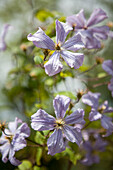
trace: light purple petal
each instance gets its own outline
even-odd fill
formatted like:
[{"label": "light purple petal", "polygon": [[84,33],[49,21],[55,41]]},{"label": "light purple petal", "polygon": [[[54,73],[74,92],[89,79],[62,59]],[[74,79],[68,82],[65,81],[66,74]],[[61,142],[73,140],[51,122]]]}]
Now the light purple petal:
[{"label": "light purple petal", "polygon": [[6,50],[6,47],[5,38],[9,28],[12,26],[8,24],[5,24],[3,28],[3,30],[0,36],[0,51],[2,51]]},{"label": "light purple petal", "polygon": [[82,137],[81,130],[77,128],[75,128],[71,126],[65,125],[64,127],[63,125],[63,130],[64,134],[67,139],[68,140],[72,142],[76,142],[77,144],[78,146],[79,144],[79,147],[82,142]]},{"label": "light purple petal", "polygon": [[53,107],[54,105],[55,113],[57,118],[63,118],[65,115],[65,113],[69,106],[71,99],[69,97],[62,95],[57,95],[53,101]]},{"label": "light purple petal", "polygon": [[73,27],[74,25],[76,30],[76,28],[79,29],[80,29],[84,27],[86,23],[86,20],[84,14],[84,10],[82,9],[78,14],[70,16],[68,16],[66,20],[68,24],[72,26]]},{"label": "light purple petal", "polygon": [[8,127],[11,133],[14,134],[16,130],[19,123],[22,123],[22,120],[16,117],[15,120],[16,121],[10,122],[8,123]]},{"label": "light purple petal", "polygon": [[95,9],[91,15],[87,22],[87,26],[90,27],[88,26],[92,26],[99,23],[107,18],[108,18],[106,14],[102,9],[98,8],[99,9]]},{"label": "light purple petal", "polygon": [[46,74],[49,74],[47,75],[52,76],[58,73],[62,70],[63,66],[60,61],[59,59],[60,55],[60,53],[56,51],[55,51],[49,59],[49,61],[44,65]]},{"label": "light purple petal", "polygon": [[82,35],[85,35],[81,37],[83,38],[82,39],[84,43],[86,48],[89,49],[96,49],[101,48],[101,44],[99,40],[94,36],[93,37],[93,33],[89,30],[84,30],[83,32],[82,30]]},{"label": "light purple petal", "polygon": [[46,130],[50,130],[54,129],[55,119],[55,118],[44,111],[45,110],[39,109],[35,114],[31,116],[31,120],[32,124],[31,122],[31,127],[35,130],[41,131]]},{"label": "light purple petal", "polygon": [[93,34],[93,37],[94,35],[97,39],[106,40],[108,37],[109,27],[107,26],[97,26],[99,27],[90,28],[90,30]]},{"label": "light purple petal", "polygon": [[28,40],[33,42],[36,47],[46,49],[55,50],[55,44],[50,38],[50,36],[49,38],[39,26],[39,29],[36,33],[32,35],[31,33],[27,36]]},{"label": "light purple petal", "polygon": [[99,160],[99,156],[91,154],[92,153],[87,153],[86,156],[81,162],[83,165],[90,166],[95,163],[99,163],[100,159]]},{"label": "light purple petal", "polygon": [[112,132],[113,132],[113,127],[112,118],[108,117],[104,115],[103,115],[101,119],[101,125],[106,129]]},{"label": "light purple petal", "polygon": [[94,145],[95,150],[98,150],[102,152],[105,151],[105,147],[107,146],[108,142],[103,140],[99,137],[98,137],[95,143],[95,147]]},{"label": "light purple petal", "polygon": [[18,135],[15,135],[15,136],[12,141],[11,143],[13,147],[13,150],[16,151],[23,149],[25,146],[26,148],[27,143],[25,139],[23,139],[25,138],[20,135],[22,134]]},{"label": "light purple petal", "polygon": [[96,109],[98,108],[98,103],[99,105],[98,101],[100,96],[100,93],[93,93],[89,91],[87,94],[83,95],[82,100],[83,103],[88,105]]},{"label": "light purple petal", "polygon": [[81,39],[81,34],[79,33],[75,35],[71,38],[66,41],[62,47],[67,50],[77,51],[78,50],[85,47]]},{"label": "light purple petal", "polygon": [[58,43],[63,44],[67,35],[64,28],[62,23],[60,21],[56,20],[56,39],[57,45]]},{"label": "light purple petal", "polygon": [[17,166],[21,164],[21,162],[14,157],[15,152],[12,147],[9,152],[9,160],[13,166],[14,165]]},{"label": "light purple petal", "polygon": [[60,22],[62,25],[65,31],[65,35],[67,36],[70,31],[74,29],[67,23]]},{"label": "light purple petal", "polygon": [[108,34],[109,37],[113,39],[113,31],[109,31]]},{"label": "light purple petal", "polygon": [[74,69],[78,69],[83,63],[84,55],[81,53],[73,53],[69,51],[61,51],[61,55],[67,64],[72,68],[74,67]]},{"label": "light purple petal", "polygon": [[84,110],[82,109],[77,109],[76,111],[71,114],[72,115],[66,116],[66,118],[64,120],[66,124],[79,124],[83,123],[84,119],[83,120],[84,116]]},{"label": "light purple petal", "polygon": [[102,68],[109,74],[113,76],[113,61],[111,60],[107,60],[102,63]]},{"label": "light purple petal", "polygon": [[97,110],[93,109],[92,109],[89,115],[89,120],[91,121],[95,121],[99,119],[101,119],[102,115],[103,114],[100,114]]},{"label": "light purple petal", "polygon": [[59,153],[65,150],[65,146],[63,138],[62,131],[61,129],[55,129],[55,130],[52,134],[47,141],[48,150],[48,154],[52,155],[52,156],[56,154],[57,153]]},{"label": "light purple petal", "polygon": [[112,77],[109,84],[108,85],[108,89],[111,91],[113,91],[113,77]]},{"label": "light purple petal", "polygon": [[17,133],[22,135],[20,136],[25,138],[28,137],[29,137],[30,133],[30,129],[27,124],[28,123],[22,123],[21,126],[20,125],[16,132],[17,135]]},{"label": "light purple petal", "polygon": [[10,143],[8,142],[6,143],[1,146],[0,147],[0,151],[2,155],[2,160],[5,164],[8,160],[8,156],[7,158],[10,148]]}]

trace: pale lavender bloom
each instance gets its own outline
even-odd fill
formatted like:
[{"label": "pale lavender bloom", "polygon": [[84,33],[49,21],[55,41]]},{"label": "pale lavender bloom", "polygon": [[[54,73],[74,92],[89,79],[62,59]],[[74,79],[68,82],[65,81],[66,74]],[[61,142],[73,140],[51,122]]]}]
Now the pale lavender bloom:
[{"label": "pale lavender bloom", "polygon": [[54,52],[50,57],[48,62],[44,65],[45,69],[45,72],[50,76],[52,76],[58,73],[62,70],[63,66],[61,62],[60,61],[60,55],[70,67],[73,68],[77,69],[78,68],[82,65],[84,56],[83,55],[82,53],[76,53],[70,52],[70,50],[75,51],[80,50],[78,49],[84,48],[83,42],[81,40],[81,36],[82,35],[78,34],[73,37],[69,39],[65,42],[66,37],[69,32],[72,28],[68,25],[57,20],[56,21],[56,46],[52,39],[46,35],[42,29],[40,27],[39,30],[34,34],[29,34],[27,38],[28,38],[29,41],[33,41],[34,45],[39,48],[45,49],[54,50]]},{"label": "pale lavender bloom", "polygon": [[[94,133],[94,129],[93,131],[88,131],[84,133],[87,133],[88,136],[88,140],[85,140],[83,144],[82,143],[82,148],[86,150],[87,154],[86,152],[85,158],[81,161],[82,164],[90,166],[91,165],[95,163],[99,163],[100,159],[97,153],[98,152],[103,152],[108,143],[106,141],[102,140],[100,136],[98,135],[100,134],[95,133],[96,131]],[[92,139],[93,137],[93,140],[91,140],[90,141],[90,136],[91,138]]]},{"label": "pale lavender bloom", "polygon": [[[22,123],[23,122],[19,119],[17,118],[16,117],[14,122],[9,122],[8,127],[9,128],[4,130],[6,131],[2,132],[2,136],[0,138],[0,151],[2,154],[2,160],[5,164],[8,160],[14,165],[17,166],[22,163],[14,157],[16,151],[17,151],[27,146],[25,145],[27,144],[25,138],[28,137],[29,137],[30,133],[30,129],[26,123]],[[21,123],[21,124],[18,128],[18,123],[19,125]]]},{"label": "pale lavender bloom", "polygon": [[88,105],[91,106],[91,111],[89,115],[89,120],[91,121],[95,121],[99,119],[101,120],[101,124],[107,131],[106,135],[103,136],[109,136],[113,131],[113,125],[112,120],[109,116],[108,118],[106,115],[103,114],[113,112],[113,108],[108,106],[108,101],[104,101],[104,103],[99,106],[99,101],[100,93],[95,93],[89,92],[82,97],[82,101],[83,103]]},{"label": "pale lavender bloom", "polygon": [[12,26],[8,24],[5,24],[3,28],[2,32],[0,36],[0,51],[5,51],[7,46],[6,45],[5,38],[9,28]]},{"label": "pale lavender bloom", "polygon": [[108,89],[111,91],[112,95],[113,98],[113,61],[111,60],[107,60],[103,62],[102,67],[108,74],[112,76],[112,77],[109,84],[108,85]]},{"label": "pale lavender bloom", "polygon": [[59,153],[65,150],[65,145],[64,138],[72,142],[76,142],[79,146],[81,144],[82,140],[81,130],[72,126],[69,125],[72,124],[79,124],[83,123],[84,111],[83,109],[78,109],[70,115],[69,115],[65,117],[66,110],[67,110],[71,100],[70,98],[62,95],[57,95],[53,101],[54,110],[55,110],[56,119],[52,116],[45,112],[44,110],[40,109],[33,115],[31,117],[31,125],[33,129],[39,131],[50,130],[54,130],[54,131],[48,139],[47,142],[48,150],[48,154],[53,155],[54,155],[57,153]]},{"label": "pale lavender bloom", "polygon": [[100,40],[104,40],[108,38],[109,27],[104,25],[105,26],[93,26],[95,25],[106,19],[107,17],[106,13],[101,9],[99,8],[97,9],[95,9],[88,20],[86,22],[86,19],[84,15],[84,10],[82,9],[78,14],[67,17],[67,23],[74,28],[75,32],[79,32],[81,33],[83,37],[83,41],[85,44],[86,48],[90,49],[95,48],[93,49],[97,48],[100,48],[101,46]]}]

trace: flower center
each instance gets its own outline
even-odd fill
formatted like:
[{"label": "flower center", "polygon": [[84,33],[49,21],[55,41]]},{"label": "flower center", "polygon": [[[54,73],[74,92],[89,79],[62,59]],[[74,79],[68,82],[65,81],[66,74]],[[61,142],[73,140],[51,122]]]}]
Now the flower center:
[{"label": "flower center", "polygon": [[5,136],[5,139],[8,139],[11,144],[12,138],[13,140],[13,135],[9,136]]},{"label": "flower center", "polygon": [[106,108],[106,106],[104,105],[102,105],[100,109],[99,107],[98,111],[101,113],[103,113],[103,112]]},{"label": "flower center", "polygon": [[83,29],[86,30],[89,28],[86,26],[84,26]]},{"label": "flower center", "polygon": [[59,41],[58,45],[57,43],[55,49],[58,50],[62,49],[61,48],[61,43]]},{"label": "flower center", "polygon": [[57,119],[55,123],[56,127],[59,128],[64,127],[62,126],[66,123],[61,119]]}]

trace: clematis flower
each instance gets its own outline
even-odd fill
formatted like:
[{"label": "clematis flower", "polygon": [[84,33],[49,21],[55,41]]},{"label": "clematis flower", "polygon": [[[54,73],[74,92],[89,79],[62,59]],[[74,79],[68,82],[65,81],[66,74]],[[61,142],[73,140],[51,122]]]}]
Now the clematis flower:
[{"label": "clematis flower", "polygon": [[69,50],[75,51],[85,47],[81,39],[81,35],[79,34],[78,34],[73,37],[69,39],[65,42],[66,37],[69,32],[72,28],[66,24],[56,20],[56,45],[53,41],[53,40],[48,37],[41,28],[34,34],[29,34],[27,38],[28,38],[29,41],[33,41],[34,45],[39,48],[53,50],[54,52],[50,57],[48,62],[44,65],[46,74],[47,74],[50,76],[52,76],[58,73],[62,70],[63,66],[61,62],[60,61],[60,55],[70,67],[73,68],[77,69],[78,68],[82,65],[83,61],[83,54],[81,53],[74,53]]},{"label": "clematis flower", "polygon": [[113,98],[113,61],[111,60],[107,60],[103,62],[102,67],[108,74],[112,76],[112,77],[109,84],[108,85],[108,89],[111,91],[112,95]]},{"label": "clematis flower", "polygon": [[[99,163],[100,159],[98,155],[99,152],[103,152],[108,143],[102,139],[96,131],[94,133],[94,129],[92,134],[92,130],[90,134],[90,131],[88,131],[86,132],[85,130],[85,136],[87,132],[88,139],[83,142],[82,147],[85,151],[86,149],[86,154],[84,158],[81,162],[82,164],[90,166],[91,165],[95,163]],[[94,140],[91,140],[92,139]]]},{"label": "clematis flower", "polygon": [[[0,138],[0,151],[2,154],[2,160],[5,164],[8,160],[14,165],[17,166],[22,163],[14,157],[16,151],[17,151],[25,147],[26,147],[26,142],[25,138],[28,137],[29,137],[30,133],[30,129],[26,123],[22,123],[23,122],[19,119],[17,118],[16,117],[14,122],[9,122],[8,127],[8,129],[6,129],[2,132],[2,136]],[[21,124],[18,128],[18,123],[19,125],[21,123]]]},{"label": "clematis flower", "polygon": [[62,95],[57,95],[53,101],[53,105],[55,110],[56,119],[52,116],[45,112],[44,110],[40,109],[33,115],[31,117],[31,127],[35,130],[39,131],[50,130],[54,130],[50,137],[48,138],[47,142],[48,150],[48,154],[53,155],[54,155],[57,153],[59,153],[65,150],[65,143],[64,138],[72,142],[76,142],[79,146],[81,144],[82,140],[81,130],[78,128],[69,125],[72,124],[79,124],[83,123],[84,111],[83,109],[79,109],[72,113],[72,114],[65,117],[66,110],[67,110],[70,103],[70,98]]},{"label": "clematis flower", "polygon": [[84,15],[84,10],[82,9],[78,14],[67,17],[67,22],[75,31],[76,32],[80,32],[83,37],[82,39],[84,43],[86,48],[90,49],[94,49],[102,47],[101,46],[100,40],[106,40],[108,38],[109,28],[110,27],[103,25],[105,26],[93,26],[95,25],[106,19],[107,17],[106,13],[101,9],[99,8],[97,9],[95,9],[88,20],[86,22],[86,19]]},{"label": "clematis flower", "polygon": [[108,101],[104,101],[104,103],[99,106],[99,101],[100,93],[95,93],[89,92],[82,97],[82,101],[83,103],[88,105],[91,106],[91,111],[89,115],[89,120],[91,121],[95,121],[99,119],[101,120],[101,124],[107,131],[106,135],[103,136],[107,136],[111,135],[112,131],[113,133],[113,127],[112,118],[108,117],[105,115],[103,114],[113,112],[113,108],[108,106]]},{"label": "clematis flower", "polygon": [[5,24],[1,34],[0,37],[0,51],[5,51],[6,49],[6,47],[5,38],[9,28],[12,26],[8,24]]}]

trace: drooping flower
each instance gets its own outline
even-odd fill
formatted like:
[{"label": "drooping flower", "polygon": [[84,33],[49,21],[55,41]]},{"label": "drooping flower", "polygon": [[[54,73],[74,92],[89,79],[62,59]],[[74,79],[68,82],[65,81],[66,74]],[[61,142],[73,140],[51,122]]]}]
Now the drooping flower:
[{"label": "drooping flower", "polygon": [[113,127],[112,118],[109,117],[104,114],[107,113],[113,112],[113,108],[108,106],[108,101],[104,101],[104,103],[99,106],[99,101],[100,93],[95,93],[89,92],[82,97],[82,101],[83,103],[88,105],[91,106],[91,111],[89,115],[89,120],[91,121],[95,121],[99,119],[101,120],[101,124],[107,131],[106,135],[103,136],[107,136],[111,135],[112,131],[113,133]]},{"label": "drooping flower", "polygon": [[50,76],[52,76],[58,73],[62,70],[63,66],[61,62],[60,61],[60,56],[64,59],[67,64],[72,68],[74,67],[76,69],[80,67],[82,65],[83,61],[83,57],[84,57],[82,53],[74,53],[69,50],[75,51],[85,47],[81,39],[81,35],[79,34],[78,34],[73,37],[69,39],[65,42],[66,37],[69,32],[72,28],[65,23],[59,22],[61,21],[56,20],[56,46],[52,39],[46,35],[42,29],[40,27],[39,30],[34,34],[29,34],[27,38],[28,38],[29,41],[33,41],[34,45],[39,48],[53,50],[54,52],[50,57],[48,62],[44,65],[46,74],[47,74]]},{"label": "drooping flower", "polygon": [[0,51],[5,51],[7,46],[6,45],[5,38],[9,28],[12,26],[8,24],[5,24],[3,28],[2,32],[0,36]]},{"label": "drooping flower", "polygon": [[108,74],[112,76],[112,77],[109,84],[108,85],[108,89],[111,91],[112,95],[113,98],[113,61],[111,60],[107,60],[103,62],[102,67]]},{"label": "drooping flower", "polygon": [[54,131],[48,139],[47,142],[48,150],[48,154],[53,155],[54,155],[57,153],[59,153],[65,150],[65,145],[64,138],[72,142],[76,142],[79,146],[81,144],[82,140],[81,130],[80,129],[73,126],[70,126],[70,124],[79,124],[83,123],[84,111],[83,109],[78,109],[70,115],[69,115],[65,117],[66,110],[67,110],[70,103],[70,98],[62,95],[57,95],[53,101],[53,105],[55,110],[56,119],[52,116],[45,112],[44,110],[40,109],[33,115],[31,117],[31,127],[35,130],[39,131],[50,130],[54,130]]},{"label": "drooping flower", "polygon": [[82,133],[85,133],[85,136],[87,133],[87,138],[85,138],[83,143],[81,147],[85,150],[86,150],[86,154],[84,158],[85,159],[82,159],[81,163],[85,165],[89,166],[95,163],[99,163],[100,159],[98,155],[99,152],[103,152],[108,143],[102,139],[96,131],[97,130],[93,131],[95,130],[91,131],[93,130],[89,131],[91,130],[87,131],[89,130],[86,131]]},{"label": "drooping flower", "polygon": [[[23,122],[19,119],[17,118],[16,117],[14,122],[9,122],[8,125],[8,129],[6,129],[2,132],[2,136],[0,138],[0,151],[2,154],[2,160],[5,164],[8,160],[14,165],[17,166],[22,163],[14,157],[16,151],[17,151],[25,147],[26,147],[26,142],[25,138],[28,137],[29,137],[30,133],[30,129],[26,123],[22,123]],[[18,128],[18,123],[19,125],[21,123],[21,124]]]},{"label": "drooping flower", "polygon": [[101,46],[100,40],[106,40],[108,38],[109,28],[110,27],[103,25],[105,26],[93,26],[95,25],[106,19],[107,17],[106,13],[101,9],[99,8],[97,9],[95,9],[88,20],[86,22],[86,19],[84,15],[84,10],[82,9],[78,14],[67,17],[67,22],[75,31],[76,32],[80,32],[83,37],[83,41],[85,45],[85,47],[89,49],[93,49],[100,48]]}]

